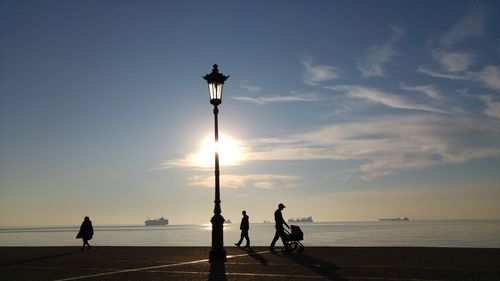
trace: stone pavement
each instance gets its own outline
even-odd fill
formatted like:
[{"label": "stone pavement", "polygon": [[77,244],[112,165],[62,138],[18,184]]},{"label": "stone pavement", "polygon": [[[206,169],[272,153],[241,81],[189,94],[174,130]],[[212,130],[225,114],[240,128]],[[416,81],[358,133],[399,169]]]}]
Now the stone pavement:
[{"label": "stone pavement", "polygon": [[88,251],[80,251],[79,247],[0,247],[0,280],[157,280],[347,280],[410,280],[414,281],[429,280],[500,280],[500,249],[448,248],[353,247],[307,247],[303,253],[284,254],[280,252],[270,253],[266,247],[254,247],[250,249],[230,247],[226,247],[228,258],[226,262],[215,262],[211,263],[207,260],[209,247],[94,247]]}]

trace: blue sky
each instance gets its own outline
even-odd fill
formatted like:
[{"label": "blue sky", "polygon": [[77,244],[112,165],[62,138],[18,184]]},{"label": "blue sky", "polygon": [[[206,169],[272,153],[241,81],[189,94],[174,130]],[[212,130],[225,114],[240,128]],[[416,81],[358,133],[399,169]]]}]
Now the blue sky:
[{"label": "blue sky", "polygon": [[407,216],[415,219],[500,218],[500,2],[493,1],[287,1],[76,1],[0,1],[0,226],[77,224],[88,214],[96,224],[140,224],[147,217],[167,216],[174,223],[208,223],[213,209],[213,169],[193,162],[205,138],[213,135],[213,117],[204,76],[216,62],[222,72],[228,76],[220,109],[220,133],[233,139],[241,151],[241,160],[221,167],[223,216],[237,222],[244,208],[253,222],[270,220],[278,202],[287,205],[285,217],[311,216],[322,221],[375,220],[381,217]]}]

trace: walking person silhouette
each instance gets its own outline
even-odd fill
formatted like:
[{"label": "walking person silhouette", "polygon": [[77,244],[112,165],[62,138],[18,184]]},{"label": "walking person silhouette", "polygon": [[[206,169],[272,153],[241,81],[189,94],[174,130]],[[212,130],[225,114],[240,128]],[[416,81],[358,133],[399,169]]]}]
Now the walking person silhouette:
[{"label": "walking person silhouette", "polygon": [[80,229],[76,237],[77,239],[80,238],[83,240],[83,245],[81,249],[82,250],[84,250],[86,244],[88,247],[88,251],[91,247],[91,245],[87,242],[92,239],[94,233],[92,223],[87,215],[81,225]]},{"label": "walking person silhouette", "polygon": [[239,248],[244,238],[246,239],[246,243],[245,247],[250,247],[250,242],[248,234],[249,226],[249,218],[247,215],[245,210],[243,210],[242,213],[243,217],[241,221],[240,226],[241,233],[240,240],[236,243],[234,244]]},{"label": "walking person silhouette", "polygon": [[283,205],[281,202],[278,206],[278,209],[274,212],[275,224],[275,228],[276,230],[275,235],[272,241],[269,249],[271,252],[275,252],[274,248],[275,244],[280,237],[282,241],[285,248],[286,247],[284,227],[284,225],[288,228],[290,228],[283,218],[282,213],[282,211],[285,207],[284,203]]}]

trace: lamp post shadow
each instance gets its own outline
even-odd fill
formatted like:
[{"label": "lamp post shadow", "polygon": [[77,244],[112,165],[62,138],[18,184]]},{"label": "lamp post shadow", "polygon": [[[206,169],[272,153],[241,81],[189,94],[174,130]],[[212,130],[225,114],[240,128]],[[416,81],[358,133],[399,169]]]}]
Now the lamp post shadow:
[{"label": "lamp post shadow", "polygon": [[211,260],[210,262],[210,266],[209,281],[227,281],[227,278],[225,270],[225,261],[223,260]]}]

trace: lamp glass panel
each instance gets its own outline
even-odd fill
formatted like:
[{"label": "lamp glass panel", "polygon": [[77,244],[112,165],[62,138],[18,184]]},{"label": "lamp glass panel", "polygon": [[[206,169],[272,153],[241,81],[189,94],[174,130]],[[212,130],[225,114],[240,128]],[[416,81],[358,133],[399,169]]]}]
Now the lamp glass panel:
[{"label": "lamp glass panel", "polygon": [[217,99],[222,99],[222,93],[223,87],[223,83],[218,83],[216,84],[217,92]]},{"label": "lamp glass panel", "polygon": [[222,97],[222,93],[223,83],[219,83],[213,82],[212,83],[208,83],[209,92],[210,96],[210,100],[219,99],[223,98]]}]

